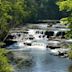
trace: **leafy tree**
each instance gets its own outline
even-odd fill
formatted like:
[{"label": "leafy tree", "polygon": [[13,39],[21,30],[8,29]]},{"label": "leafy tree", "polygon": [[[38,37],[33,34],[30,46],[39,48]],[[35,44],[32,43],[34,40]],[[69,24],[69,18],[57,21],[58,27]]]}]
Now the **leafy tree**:
[{"label": "leafy tree", "polygon": [[63,18],[60,20],[64,23],[62,24],[68,24],[68,28],[70,28],[71,30],[68,32],[66,37],[68,38],[72,38],[72,4],[72,0],[61,0],[57,3],[59,6],[60,11],[66,11],[68,14],[68,16],[64,18]]},{"label": "leafy tree", "polygon": [[7,57],[6,56],[7,51],[4,49],[0,49],[0,72],[12,72],[13,71],[13,67],[9,64],[9,61]]},{"label": "leafy tree", "polygon": [[[8,16],[8,12],[10,8],[10,4],[9,3],[4,1],[5,0],[0,0],[0,30],[2,33],[0,35],[0,39],[3,38],[5,34],[8,30],[8,24],[7,20],[11,18],[9,14]],[[3,35],[3,33],[4,33],[4,34]]]},{"label": "leafy tree", "polygon": [[[60,20],[64,23],[62,24],[68,24],[68,28],[70,28],[71,30],[67,32],[66,36],[67,38],[71,38],[72,39],[72,0],[61,0],[57,3],[59,6],[60,11],[66,11],[68,14],[68,16],[64,18],[63,18]],[[69,58],[71,58],[72,60],[72,49],[69,53],[68,51]],[[72,48],[72,44],[68,46],[70,47],[71,48]]]},{"label": "leafy tree", "polygon": [[0,30],[1,34],[0,35],[0,39],[3,39],[6,35],[10,28],[17,26],[16,25],[24,23],[24,21],[28,19],[29,15],[29,13],[26,9],[26,5],[24,0],[0,0]]}]

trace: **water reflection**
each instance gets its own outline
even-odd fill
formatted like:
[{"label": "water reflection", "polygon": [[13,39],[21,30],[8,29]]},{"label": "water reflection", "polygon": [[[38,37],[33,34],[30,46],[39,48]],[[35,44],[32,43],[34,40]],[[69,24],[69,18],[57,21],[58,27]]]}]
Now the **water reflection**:
[{"label": "water reflection", "polygon": [[[20,56],[27,57],[28,58],[24,60],[16,67],[15,72],[72,72],[72,66],[70,66],[72,64],[72,62],[69,60],[64,58],[60,58],[60,57],[54,56],[49,54],[48,51],[40,51],[40,50],[31,50],[29,52],[22,52],[22,55]],[[69,66],[70,66],[70,67]],[[69,68],[68,67],[69,67]]]}]

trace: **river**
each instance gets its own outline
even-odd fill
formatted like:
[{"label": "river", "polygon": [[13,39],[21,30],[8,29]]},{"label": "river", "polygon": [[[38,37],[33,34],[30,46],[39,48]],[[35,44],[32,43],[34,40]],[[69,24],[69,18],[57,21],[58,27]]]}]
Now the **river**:
[{"label": "river", "polygon": [[22,59],[22,61],[19,65],[18,63],[18,66],[16,66],[14,72],[72,72],[72,61],[66,58],[62,58],[58,56],[54,56],[50,54],[49,54],[47,50],[38,50],[30,49],[32,50],[16,52],[17,54],[22,56],[23,57],[27,57],[25,56],[29,57],[27,61],[26,60],[26,64]]}]

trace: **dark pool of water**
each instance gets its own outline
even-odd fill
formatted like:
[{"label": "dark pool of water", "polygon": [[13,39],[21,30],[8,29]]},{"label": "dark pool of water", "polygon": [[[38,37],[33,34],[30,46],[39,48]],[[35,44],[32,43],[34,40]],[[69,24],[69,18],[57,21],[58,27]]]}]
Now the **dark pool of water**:
[{"label": "dark pool of water", "polygon": [[19,54],[20,52],[22,57],[26,57],[27,55],[28,59],[27,61],[23,61],[22,59],[22,61],[19,65],[18,63],[18,66],[15,67],[15,72],[72,72],[72,61],[66,58],[62,58],[57,56],[50,55],[47,50],[41,51],[43,50],[28,50],[30,51],[25,52],[27,51],[21,51],[17,53]]}]

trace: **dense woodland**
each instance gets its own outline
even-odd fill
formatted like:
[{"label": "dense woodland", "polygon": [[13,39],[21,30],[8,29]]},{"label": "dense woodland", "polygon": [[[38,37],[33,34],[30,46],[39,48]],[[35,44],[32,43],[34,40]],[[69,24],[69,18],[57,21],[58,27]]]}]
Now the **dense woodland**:
[{"label": "dense woodland", "polygon": [[[21,24],[25,24],[27,22],[33,22],[39,20],[49,20],[47,19],[52,20],[57,20],[61,19],[63,21],[64,21],[64,25],[66,22],[66,24],[70,24],[69,27],[70,28],[72,28],[72,0],[0,0],[0,41],[2,41],[8,32],[9,30],[10,29],[16,26]],[[4,63],[4,67],[2,63],[2,65],[0,65],[0,72],[8,72],[12,71],[10,69],[10,64],[9,66],[8,61],[6,57],[3,55],[5,55],[4,51],[5,52],[4,50],[0,50],[0,62],[3,63]],[[72,38],[72,30],[69,32],[68,32],[67,36],[68,38]],[[70,55],[72,56],[71,52]],[[60,18],[64,18],[62,19]]]}]

